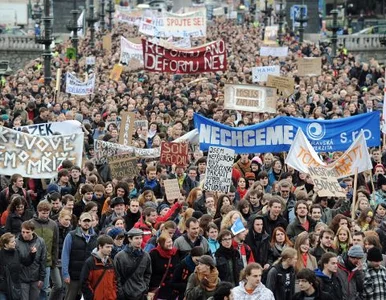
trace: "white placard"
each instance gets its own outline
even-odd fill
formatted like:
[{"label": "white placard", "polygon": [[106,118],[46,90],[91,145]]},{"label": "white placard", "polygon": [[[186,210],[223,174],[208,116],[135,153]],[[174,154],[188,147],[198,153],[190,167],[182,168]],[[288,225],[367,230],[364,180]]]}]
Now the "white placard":
[{"label": "white placard", "polygon": [[85,82],[80,81],[77,77],[67,72],[66,75],[66,93],[68,93],[78,95],[88,95],[93,93],[94,92],[95,80],[95,76],[92,74],[89,79]]},{"label": "white placard", "polygon": [[129,41],[125,38],[121,36],[121,49],[120,62],[123,64],[127,64],[133,59],[139,60],[142,65],[143,63],[143,55],[142,44],[136,44]]},{"label": "white placard", "polygon": [[280,74],[280,66],[264,66],[262,67],[253,67],[252,70],[252,82],[266,82],[268,78],[268,75],[275,75],[279,76]]},{"label": "white placard", "polygon": [[220,147],[215,147],[211,146],[208,153],[206,173],[205,174],[204,189],[208,191],[216,191],[224,193],[228,192],[232,182],[232,167],[234,163],[234,159],[235,151],[231,149]]},{"label": "white placard", "polygon": [[83,132],[82,125],[79,121],[75,120],[68,120],[61,122],[57,122],[37,124],[25,126],[21,126],[13,129],[18,131],[22,131],[31,135],[44,136],[64,135],[72,134],[76,133],[79,134]]},{"label": "white placard", "polygon": [[288,54],[288,47],[266,47],[264,46],[260,48],[260,56],[264,56],[281,57],[286,57]]}]

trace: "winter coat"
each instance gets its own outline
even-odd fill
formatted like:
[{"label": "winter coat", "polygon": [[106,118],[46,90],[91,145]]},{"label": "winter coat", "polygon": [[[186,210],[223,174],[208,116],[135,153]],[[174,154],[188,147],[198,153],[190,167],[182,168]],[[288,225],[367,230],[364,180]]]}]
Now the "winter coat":
[{"label": "winter coat", "polygon": [[338,257],[338,270],[337,275],[339,279],[342,284],[343,298],[344,300],[348,300],[361,299],[360,295],[363,291],[363,283],[364,275],[362,270],[349,271],[354,269],[354,265],[349,268],[350,262],[348,262],[347,252],[341,256]]},{"label": "winter coat", "polygon": [[[159,286],[164,275],[166,271],[169,260],[169,258],[163,257],[160,253],[156,247],[150,253],[151,260],[152,264],[152,273],[149,285],[150,290],[153,290]],[[175,270],[180,261],[178,254],[172,256],[168,271],[164,281],[162,284],[158,294],[158,298],[163,299],[172,299],[172,296],[174,288],[172,282],[174,270]]]},{"label": "winter coat", "polygon": [[333,275],[331,278],[324,274],[321,270],[317,269],[316,271],[315,269],[315,274],[319,280],[320,284],[320,289],[325,292],[326,292],[332,296],[333,296],[333,299],[338,300],[342,300],[343,298],[342,288],[342,284],[336,275]]},{"label": "winter coat", "polygon": [[129,209],[124,217],[126,226],[126,231],[128,231],[133,228],[133,227],[139,220],[141,216],[141,212],[139,211],[136,213],[132,213]]},{"label": "winter coat", "polygon": [[365,265],[363,270],[364,274],[364,289],[362,295],[362,299],[367,300],[381,300],[386,299],[386,268],[383,266],[381,266],[377,269],[376,269],[369,265]]},{"label": "winter coat", "polygon": [[[22,300],[21,297],[16,297],[17,292],[20,291],[21,285],[20,275],[22,270],[22,264],[27,267],[31,265],[35,258],[35,253],[31,253],[25,257],[21,257],[18,250],[14,249],[7,250],[2,248],[0,251],[0,292],[1,292],[7,295],[7,299],[18,300]],[[8,268],[10,276],[10,278],[7,278],[7,274],[4,268]],[[10,281],[12,286],[8,286]]]},{"label": "winter coat", "polygon": [[6,220],[5,229],[6,232],[9,232],[15,235],[18,235],[21,231],[21,224],[25,221],[29,220],[33,218],[33,211],[30,210],[26,208],[24,214],[20,216],[14,212],[9,214]]},{"label": "winter coat", "polygon": [[61,261],[61,258],[63,246],[64,240],[67,234],[71,231],[72,231],[72,227],[71,223],[69,227],[65,227],[60,224],[59,221],[56,221],[58,228],[59,233],[58,248],[58,260]]},{"label": "winter coat", "polygon": [[[287,220],[283,217],[280,214],[279,216],[276,220],[272,220],[269,215],[269,212],[268,214],[263,216],[263,227],[268,235],[271,236],[273,232],[276,227],[281,227],[285,229],[287,228],[288,224]],[[252,216],[251,219],[253,218]]]},{"label": "winter coat", "polygon": [[141,246],[143,250],[144,249],[147,243],[153,235],[153,227],[151,224],[147,224],[143,219],[144,218],[140,218],[140,220],[134,224],[134,228],[137,228],[142,230],[143,232],[143,238]]},{"label": "winter coat", "polygon": [[188,280],[190,275],[194,272],[196,266],[192,259],[191,255],[187,255],[181,262],[182,263],[178,264],[174,270],[173,277],[171,281],[172,284],[174,288],[178,291],[179,295],[179,299],[183,300],[184,296],[184,293],[186,289]]},{"label": "winter coat", "polygon": [[386,221],[385,221],[381,223],[379,227],[376,231],[379,237],[380,243],[381,241],[382,249],[382,253],[385,254],[386,254]]},{"label": "winter coat", "polygon": [[330,295],[320,290],[316,290],[315,293],[309,296],[304,292],[299,292],[294,295],[293,300],[306,300],[311,298],[308,297],[315,297],[311,299],[317,300],[334,300],[334,298]]},{"label": "winter coat", "polygon": [[151,261],[150,255],[142,250],[135,250],[127,244],[126,247],[115,256],[114,262],[122,291],[122,299],[140,300],[148,290],[152,272]]},{"label": "winter coat", "polygon": [[253,228],[253,223],[252,225],[249,229],[249,231],[245,240],[245,243],[251,248],[255,261],[263,266],[268,262],[269,253],[270,251],[270,244],[269,242],[270,238],[268,234],[266,233],[259,234],[255,232]]},{"label": "winter coat", "polygon": [[[298,218],[296,218],[293,222],[289,224],[286,230],[286,232],[289,238],[294,242],[296,238],[301,232],[306,231],[302,225],[300,223]],[[311,218],[308,216],[307,215],[307,219],[309,223],[309,231],[307,232],[311,232],[314,231],[316,225],[316,221],[315,221]]]},{"label": "winter coat", "polygon": [[235,249],[233,247],[229,249],[222,246],[215,252],[216,266],[218,270],[219,274],[219,278],[223,281],[231,282],[236,286],[239,281],[240,273],[244,266],[242,258],[239,252]]},{"label": "winter coat", "polygon": [[35,225],[35,233],[44,240],[47,250],[47,259],[46,266],[56,266],[58,259],[58,250],[59,234],[58,227],[55,221],[48,219],[45,220],[37,218],[31,219]]},{"label": "winter coat", "polygon": [[232,289],[232,291],[234,299],[243,300],[257,300],[255,299],[264,300],[275,300],[274,296],[272,292],[272,291],[267,288],[261,283],[260,283],[254,291],[250,294],[245,290],[245,286],[244,282],[240,282],[238,286]]},{"label": "winter coat", "polygon": [[44,240],[36,235],[36,233],[33,233],[33,238],[29,242],[23,239],[21,234],[16,241],[16,246],[20,256],[21,260],[25,261],[29,259],[31,247],[35,246],[37,249],[34,259],[31,265],[21,267],[20,279],[22,283],[31,283],[39,281],[44,281],[45,276],[46,272],[45,270],[46,266],[47,253],[46,246]]},{"label": "winter coat", "polygon": [[[216,290],[212,291],[209,291],[202,287],[200,283],[197,279],[195,273],[194,273],[189,276],[189,277],[185,295],[185,299],[188,300],[206,300],[213,296]],[[219,278],[218,281],[217,288],[221,281]]]},{"label": "winter coat", "polygon": [[[113,262],[111,258],[107,258],[106,262],[103,262],[95,251],[86,261],[84,266],[83,266],[80,278],[82,293],[85,300],[116,300],[118,297],[118,289],[119,291],[117,276]],[[99,279],[102,275],[103,273],[103,277],[99,282]],[[96,286],[97,282],[99,284]]]},{"label": "winter coat", "polygon": [[326,251],[319,245],[314,248],[310,250],[310,254],[314,256],[318,263],[321,257],[324,253],[329,252],[336,253],[336,252],[333,248],[329,248],[328,251]]},{"label": "winter coat", "polygon": [[350,201],[348,200],[346,200],[341,203],[341,206],[335,209],[332,209],[328,207],[322,209],[322,215],[321,220],[326,224],[331,224],[332,219],[338,214],[343,214],[348,211],[350,211]]},{"label": "winter coat", "polygon": [[177,238],[174,242],[174,247],[176,247],[179,251],[181,259],[182,258],[183,258],[188,254],[189,254],[192,249],[196,246],[201,246],[203,249],[205,254],[208,253],[209,248],[208,246],[208,242],[206,238],[202,236],[198,236],[198,237],[194,243],[190,241],[187,235],[188,234],[183,234],[183,235]]},{"label": "winter coat", "polygon": [[268,288],[272,291],[275,297],[275,300],[291,300],[295,292],[295,271],[293,267],[286,269],[283,268],[281,263],[273,265],[268,272],[266,286]]}]

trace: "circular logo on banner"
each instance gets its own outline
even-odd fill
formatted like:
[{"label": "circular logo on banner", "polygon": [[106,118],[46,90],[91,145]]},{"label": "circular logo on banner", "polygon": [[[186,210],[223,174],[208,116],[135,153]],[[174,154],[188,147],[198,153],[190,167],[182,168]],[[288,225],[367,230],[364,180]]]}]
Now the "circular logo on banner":
[{"label": "circular logo on banner", "polygon": [[318,140],[322,139],[325,135],[326,132],[325,131],[324,125],[317,123],[310,123],[307,127],[307,134],[311,139]]}]

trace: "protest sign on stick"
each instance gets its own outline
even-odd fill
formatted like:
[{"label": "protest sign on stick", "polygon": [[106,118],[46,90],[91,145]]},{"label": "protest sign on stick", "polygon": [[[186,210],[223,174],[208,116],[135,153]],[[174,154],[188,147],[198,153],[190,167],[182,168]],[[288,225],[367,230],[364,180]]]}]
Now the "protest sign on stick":
[{"label": "protest sign on stick", "polygon": [[78,95],[88,95],[93,93],[94,92],[95,80],[95,75],[92,75],[84,82],[80,80],[74,75],[68,72],[66,74],[66,93],[68,93]]},{"label": "protest sign on stick", "polygon": [[280,66],[264,66],[262,67],[253,67],[252,70],[252,82],[266,82],[268,77],[268,75],[280,75]]},{"label": "protest sign on stick", "polygon": [[131,112],[124,112],[121,117],[121,123],[119,135],[119,143],[123,145],[127,146],[131,145],[134,128],[135,113]]},{"label": "protest sign on stick", "polygon": [[132,156],[132,154],[124,154],[122,155],[116,156],[108,158],[108,160],[111,172],[111,176],[118,179],[119,180],[125,177],[132,178],[133,178],[138,175],[137,158]]},{"label": "protest sign on stick", "polygon": [[345,193],[343,192],[341,187],[336,176],[335,170],[330,170],[324,167],[308,167],[308,171],[313,181],[315,188],[319,197],[346,197]]},{"label": "protest sign on stick", "polygon": [[279,95],[283,97],[287,97],[291,96],[294,92],[294,80],[293,78],[268,75],[267,77],[267,81],[266,85],[270,87],[273,87],[279,90]]},{"label": "protest sign on stick", "polygon": [[229,109],[246,111],[255,112],[268,112],[272,113],[276,112],[276,104],[277,92],[275,88],[263,87],[252,85],[234,85],[226,84],[225,87],[224,104],[224,108]]},{"label": "protest sign on stick", "polygon": [[161,149],[160,164],[166,165],[187,166],[188,164],[188,157],[189,147],[188,143],[182,143],[184,142],[178,143],[161,141]]},{"label": "protest sign on stick", "polygon": [[321,65],[322,67],[321,57],[306,57],[304,58],[299,58],[297,63],[298,71],[297,75],[300,76],[317,76],[321,75]]},{"label": "protest sign on stick", "polygon": [[176,179],[171,179],[167,180],[164,180],[165,193],[168,200],[173,200],[173,199],[177,200],[181,196],[181,192],[179,187],[178,180]]},{"label": "protest sign on stick", "polygon": [[217,147],[211,146],[208,153],[207,166],[205,176],[204,186],[204,190],[211,191],[216,191],[224,193],[228,192],[231,185],[232,179],[232,168],[234,161],[235,150],[230,149],[221,147]]},{"label": "protest sign on stick", "polygon": [[115,64],[112,70],[110,75],[110,79],[115,80],[113,81],[118,81],[120,78],[121,74],[123,70],[123,66],[120,64]]},{"label": "protest sign on stick", "polygon": [[103,49],[106,50],[111,51],[112,47],[112,37],[111,33],[107,33],[107,34],[103,36]]}]

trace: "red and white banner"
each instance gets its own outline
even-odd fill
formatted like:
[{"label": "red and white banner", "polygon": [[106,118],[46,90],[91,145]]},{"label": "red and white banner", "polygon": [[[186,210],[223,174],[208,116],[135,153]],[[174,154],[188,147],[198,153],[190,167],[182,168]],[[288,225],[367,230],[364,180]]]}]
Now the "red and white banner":
[{"label": "red and white banner", "polygon": [[148,71],[157,72],[166,72],[182,74],[201,73],[210,72],[225,71],[227,66],[225,42],[223,40],[211,42],[207,44],[198,47],[186,49],[169,49],[153,43],[147,40],[142,40],[144,61],[144,69]]}]

